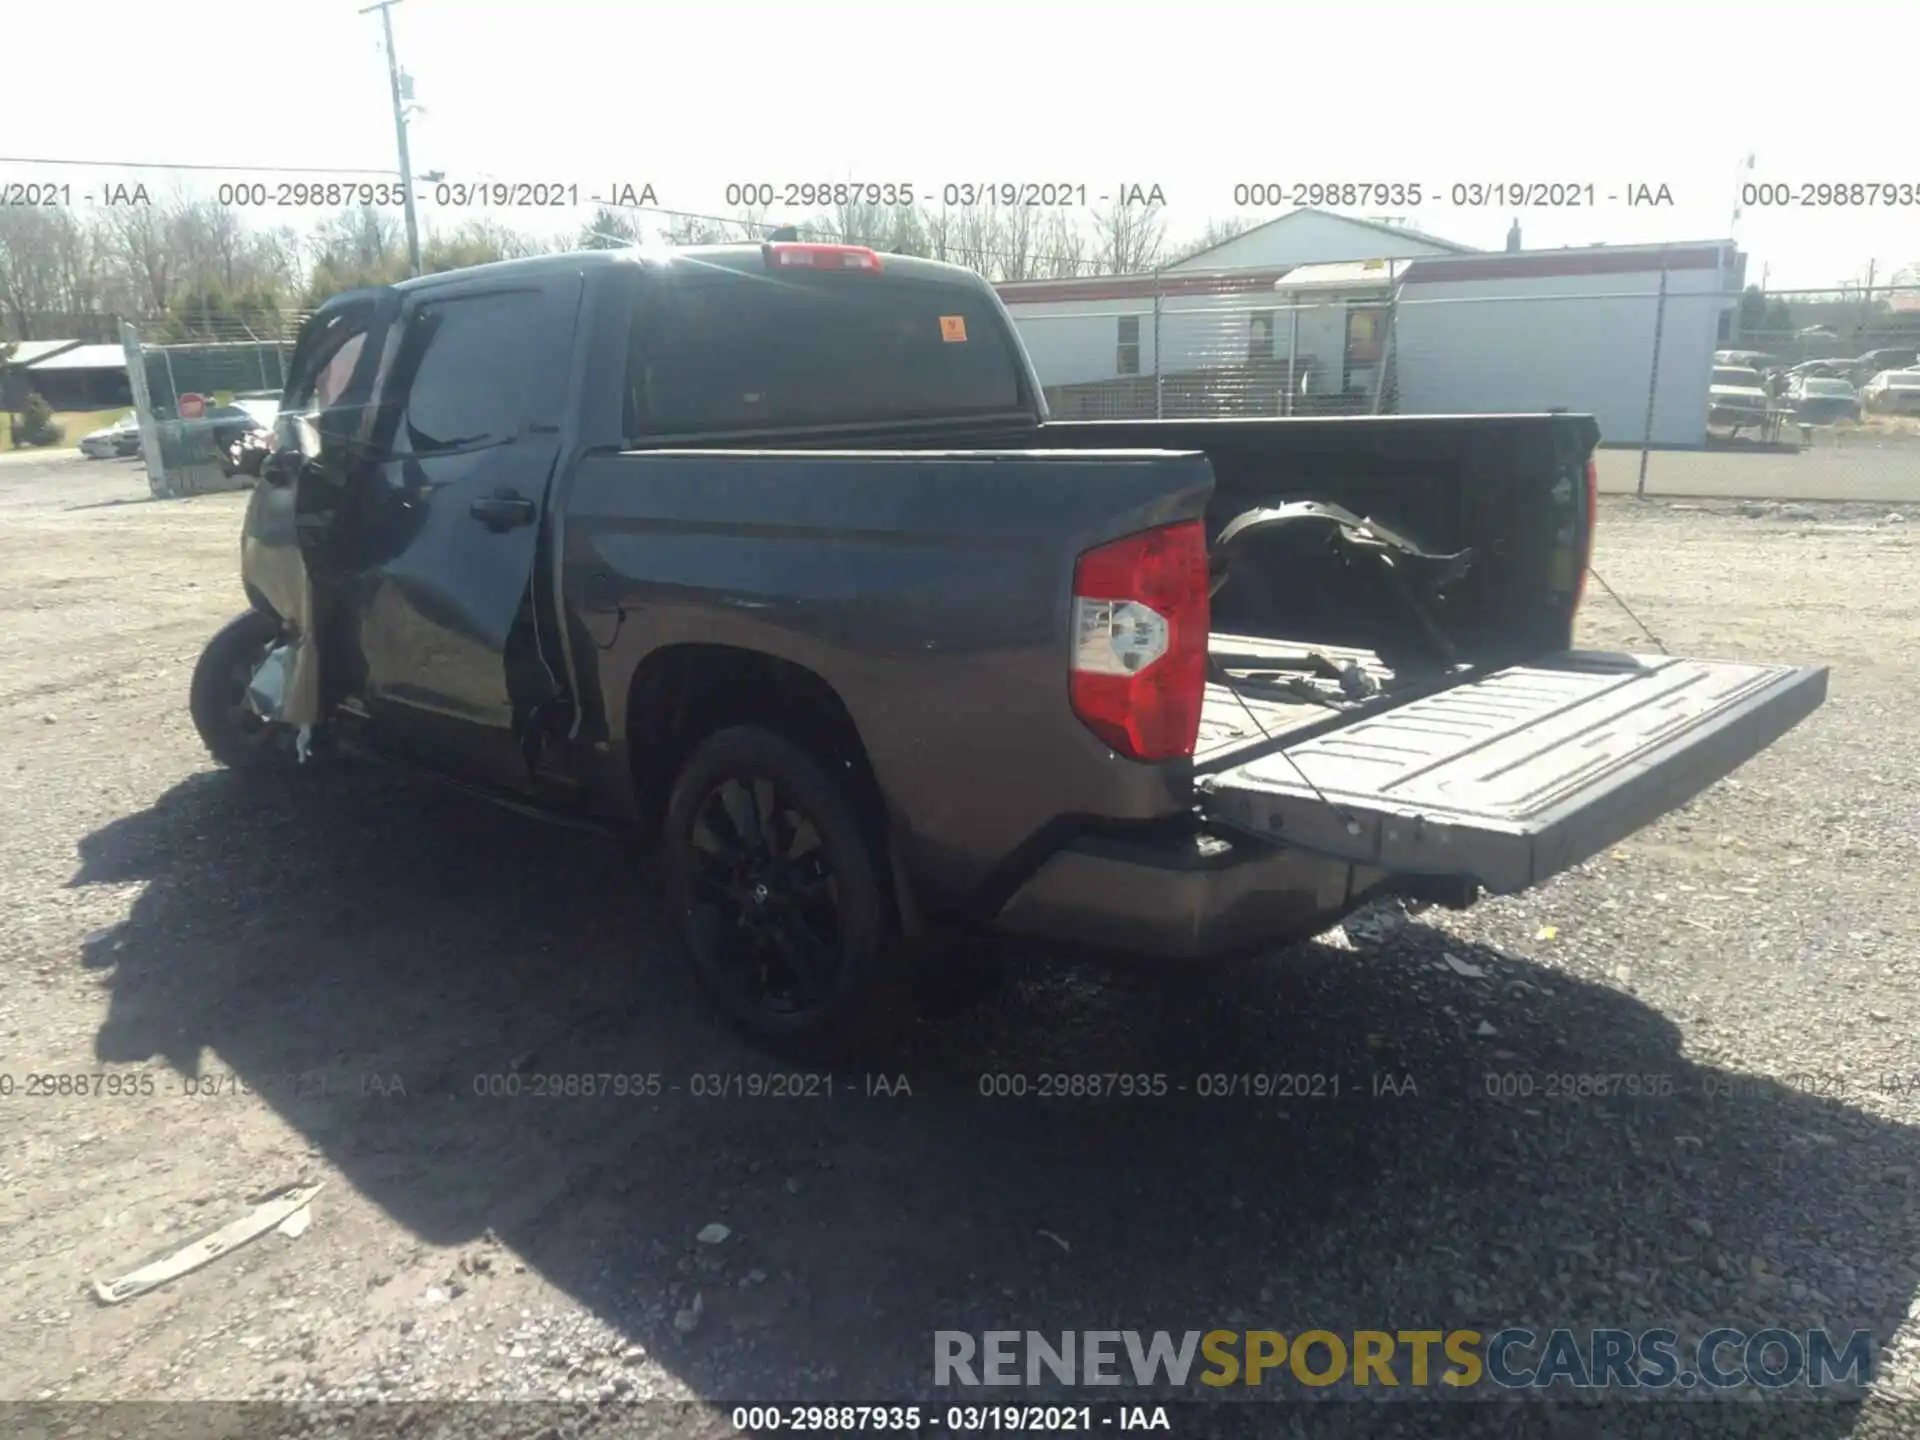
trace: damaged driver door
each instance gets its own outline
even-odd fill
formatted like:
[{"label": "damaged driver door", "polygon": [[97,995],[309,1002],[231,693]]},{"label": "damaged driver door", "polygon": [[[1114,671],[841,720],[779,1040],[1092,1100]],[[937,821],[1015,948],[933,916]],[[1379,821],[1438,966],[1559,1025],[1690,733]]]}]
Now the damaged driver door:
[{"label": "damaged driver door", "polygon": [[380,387],[376,477],[366,491],[366,518],[347,617],[356,693],[379,746],[488,789],[527,789],[537,734],[561,692],[553,641],[538,621],[532,583],[543,534],[550,480],[562,452],[561,431],[583,282],[577,272],[508,282],[481,278],[443,283],[407,295],[388,376]]},{"label": "damaged driver door", "polygon": [[275,425],[274,448],[261,466],[243,527],[242,576],[251,604],[278,617],[294,650],[275,718],[294,726],[312,726],[321,722],[337,687],[322,681],[332,643],[329,631],[333,582],[339,578],[349,500],[366,467],[374,413],[371,402],[387,333],[399,309],[398,291],[382,287],[348,292],[331,299],[307,321],[296,344]]}]

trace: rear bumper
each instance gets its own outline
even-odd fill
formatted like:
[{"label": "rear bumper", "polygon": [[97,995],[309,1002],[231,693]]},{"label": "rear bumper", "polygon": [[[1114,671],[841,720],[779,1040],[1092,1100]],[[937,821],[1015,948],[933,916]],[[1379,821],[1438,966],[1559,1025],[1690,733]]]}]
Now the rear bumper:
[{"label": "rear bumper", "polygon": [[1384,872],[1288,848],[1195,835],[1147,839],[1081,838],[1051,855],[998,913],[996,928],[1004,932],[1154,958],[1180,960],[1227,958],[1306,939],[1330,927],[1388,879]]}]

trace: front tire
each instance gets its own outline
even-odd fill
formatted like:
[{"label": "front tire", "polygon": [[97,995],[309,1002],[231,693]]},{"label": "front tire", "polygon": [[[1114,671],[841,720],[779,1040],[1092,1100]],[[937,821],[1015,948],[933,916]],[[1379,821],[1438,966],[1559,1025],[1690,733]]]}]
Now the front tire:
[{"label": "front tire", "polygon": [[682,766],[668,804],[663,848],[669,903],[680,943],[701,989],[730,1023],[764,1048],[790,1058],[835,1059],[876,1051],[895,1038],[913,1014],[910,972],[896,930],[876,842],[848,791],[806,750],[776,732],[749,726],[721,730],[702,743]]},{"label": "front tire", "polygon": [[293,729],[263,720],[247,703],[247,689],[257,669],[282,636],[278,618],[258,610],[249,610],[225,625],[206,646],[195,668],[190,689],[190,710],[194,725],[212,759],[226,768],[252,771],[293,769],[299,765]]}]

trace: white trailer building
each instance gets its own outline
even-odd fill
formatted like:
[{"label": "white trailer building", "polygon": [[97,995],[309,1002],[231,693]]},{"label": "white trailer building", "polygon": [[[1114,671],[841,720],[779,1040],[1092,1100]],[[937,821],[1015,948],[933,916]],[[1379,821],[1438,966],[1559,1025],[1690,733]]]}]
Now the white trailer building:
[{"label": "white trailer building", "polygon": [[1607,442],[1638,442],[1646,434],[1650,393],[1654,397],[1652,441],[1665,446],[1702,445],[1711,359],[1737,302],[1743,260],[1730,242],[1485,253],[1401,227],[1302,209],[1152,275],[1011,283],[998,287],[1061,418],[1132,415],[1339,413],[1379,409],[1433,413],[1492,413],[1559,408],[1595,414]]},{"label": "white trailer building", "polygon": [[1414,263],[1400,288],[1393,333],[1399,408],[1405,412],[1470,413],[1564,409],[1595,415],[1604,441],[1690,448],[1704,445],[1712,356],[1738,303],[1744,261],[1730,241],[1495,254]]}]

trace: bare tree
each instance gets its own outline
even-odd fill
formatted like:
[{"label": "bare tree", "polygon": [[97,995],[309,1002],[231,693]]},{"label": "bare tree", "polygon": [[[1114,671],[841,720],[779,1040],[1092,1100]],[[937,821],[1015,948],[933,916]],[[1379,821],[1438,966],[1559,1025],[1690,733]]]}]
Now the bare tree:
[{"label": "bare tree", "polygon": [[996,214],[993,239],[994,257],[990,276],[996,280],[1017,281],[1035,278],[1038,272],[1038,244],[1045,225],[1040,212],[1032,207],[1016,206],[1003,209]]},{"label": "bare tree", "polygon": [[58,243],[59,213],[38,208],[0,208],[0,302],[11,316],[11,330],[18,340],[34,339],[35,316],[61,309],[62,287]]},{"label": "bare tree", "polygon": [[1075,213],[1064,209],[1052,211],[1043,227],[1039,243],[1039,265],[1034,278],[1073,278],[1091,273],[1089,237],[1085,228],[1077,223]]},{"label": "bare tree", "polygon": [[757,205],[737,207],[728,223],[730,228],[727,236],[728,240],[753,241],[763,239],[774,227],[769,219],[768,207]]},{"label": "bare tree", "polygon": [[681,247],[729,243],[737,238],[732,232],[733,228],[726,222],[702,216],[675,214],[663,230],[663,237],[670,246]]},{"label": "bare tree", "polygon": [[77,314],[102,313],[124,301],[124,284],[109,268],[109,238],[99,220],[93,217],[82,223],[70,210],[59,214],[60,223],[54,237],[64,309]]},{"label": "bare tree", "polygon": [[303,301],[313,307],[336,293],[364,285],[390,283],[404,276],[408,265],[399,221],[392,213],[374,206],[365,206],[336,213],[317,224],[311,242],[312,263]]},{"label": "bare tree", "polygon": [[1002,224],[1001,212],[997,207],[977,206],[956,210],[949,261],[972,269],[989,279],[997,278],[1001,252]]},{"label": "bare tree", "polygon": [[142,206],[117,207],[109,212],[107,225],[114,262],[121,269],[135,307],[143,316],[162,313],[173,292],[178,261],[173,249],[170,219],[160,205]]},{"label": "bare tree", "polygon": [[901,212],[896,225],[911,232],[914,246],[899,251],[968,267],[996,282],[1084,274],[1088,266],[1088,239],[1067,211],[1024,207],[975,206],[971,207],[924,206],[913,212]]},{"label": "bare tree", "polygon": [[370,205],[339,212],[317,224],[313,238],[316,261],[337,263],[357,268],[372,269],[381,267],[403,256],[401,226],[397,218],[385,210]]},{"label": "bare tree", "polygon": [[467,222],[454,233],[464,241],[483,247],[500,260],[528,258],[548,252],[545,242],[531,233],[490,218],[481,218]]},{"label": "bare tree", "polygon": [[283,225],[254,235],[257,262],[262,272],[280,293],[290,295],[298,289],[305,273],[308,247],[307,239],[292,225]]},{"label": "bare tree", "polygon": [[578,239],[578,247],[582,249],[624,249],[639,244],[644,237],[639,214],[633,211],[603,205],[597,207],[593,215],[583,228]]},{"label": "bare tree", "polygon": [[202,289],[213,286],[230,291],[248,283],[252,277],[242,273],[251,257],[249,236],[233,207],[220,205],[210,200],[187,200],[170,209],[166,219],[182,282]]},{"label": "bare tree", "polygon": [[1135,274],[1154,269],[1162,260],[1165,249],[1164,207],[1156,204],[1139,205],[1116,204],[1105,212],[1094,214],[1093,258],[1101,274]]}]

